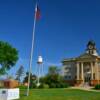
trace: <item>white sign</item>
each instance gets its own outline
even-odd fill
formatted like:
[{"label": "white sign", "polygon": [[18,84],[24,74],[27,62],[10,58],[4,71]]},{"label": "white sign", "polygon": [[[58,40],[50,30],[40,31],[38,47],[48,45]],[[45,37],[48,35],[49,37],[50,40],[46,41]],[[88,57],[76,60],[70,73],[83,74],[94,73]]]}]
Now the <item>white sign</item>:
[{"label": "white sign", "polygon": [[10,100],[19,99],[19,88],[16,88],[12,89],[0,89],[0,100]]}]

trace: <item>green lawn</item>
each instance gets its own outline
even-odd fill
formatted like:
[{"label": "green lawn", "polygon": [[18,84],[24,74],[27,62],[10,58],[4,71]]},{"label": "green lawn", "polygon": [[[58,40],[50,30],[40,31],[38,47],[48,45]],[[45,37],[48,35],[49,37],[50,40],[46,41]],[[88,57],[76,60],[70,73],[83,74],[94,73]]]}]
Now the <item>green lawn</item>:
[{"label": "green lawn", "polygon": [[35,90],[30,90],[30,95],[28,97],[23,94],[25,94],[25,90],[21,90],[21,98],[18,100],[100,100],[100,92],[92,92],[80,90],[70,89],[33,89]]}]

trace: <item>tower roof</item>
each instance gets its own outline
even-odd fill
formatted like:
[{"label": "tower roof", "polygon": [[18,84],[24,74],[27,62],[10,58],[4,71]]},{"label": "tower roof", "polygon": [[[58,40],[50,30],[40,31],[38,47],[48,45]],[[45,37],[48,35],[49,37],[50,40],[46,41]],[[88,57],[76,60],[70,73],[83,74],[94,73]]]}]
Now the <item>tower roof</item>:
[{"label": "tower roof", "polygon": [[90,40],[87,45],[87,46],[92,45],[96,46],[95,45],[95,42],[92,40]]}]

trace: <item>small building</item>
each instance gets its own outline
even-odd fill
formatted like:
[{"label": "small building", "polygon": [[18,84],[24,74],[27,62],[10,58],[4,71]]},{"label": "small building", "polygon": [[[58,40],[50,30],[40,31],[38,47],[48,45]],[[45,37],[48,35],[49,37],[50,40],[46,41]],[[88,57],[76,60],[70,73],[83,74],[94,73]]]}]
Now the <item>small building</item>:
[{"label": "small building", "polygon": [[18,81],[11,79],[3,79],[5,80],[0,80],[0,87],[3,88],[14,88],[18,87],[19,83],[18,85]]},{"label": "small building", "polygon": [[63,64],[62,71],[62,75],[64,76],[64,80],[68,83],[72,85],[84,85],[85,83],[91,85],[95,85],[100,83],[100,57],[98,53],[97,54],[97,50],[96,45],[94,41],[89,41],[87,44],[85,52],[79,56],[74,58],[71,58],[63,59],[62,64]]},{"label": "small building", "polygon": [[15,88],[19,86],[19,84],[17,80],[9,79],[5,80],[4,81],[4,88]]}]

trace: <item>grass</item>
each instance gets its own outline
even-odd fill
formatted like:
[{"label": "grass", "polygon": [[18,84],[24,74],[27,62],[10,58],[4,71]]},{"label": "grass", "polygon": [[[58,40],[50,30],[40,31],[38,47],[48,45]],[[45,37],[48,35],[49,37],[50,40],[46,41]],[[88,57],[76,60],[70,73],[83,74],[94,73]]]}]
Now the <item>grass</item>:
[{"label": "grass", "polygon": [[80,90],[70,89],[33,89],[31,90],[30,91],[30,95],[28,97],[23,94],[25,94],[25,90],[21,90],[21,96],[19,100],[100,100],[100,92],[92,92]]}]

